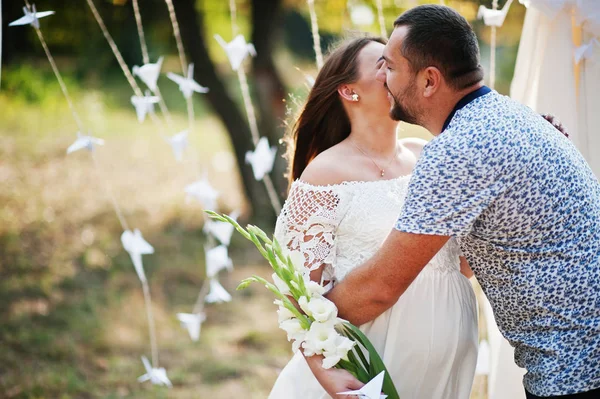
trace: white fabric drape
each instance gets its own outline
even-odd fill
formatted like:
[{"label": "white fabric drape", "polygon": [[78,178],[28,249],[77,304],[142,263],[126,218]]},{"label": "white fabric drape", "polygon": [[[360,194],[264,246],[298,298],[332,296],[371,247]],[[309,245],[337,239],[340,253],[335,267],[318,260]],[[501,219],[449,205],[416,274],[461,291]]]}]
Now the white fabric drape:
[{"label": "white fabric drape", "polygon": [[[529,106],[540,113],[549,113],[558,117],[570,133],[572,140],[587,160],[596,176],[600,176],[600,137],[597,131],[600,121],[600,42],[592,40],[600,35],[600,0],[529,0],[531,6],[528,8],[522,33],[515,71],[511,87],[511,97]],[[591,44],[591,48],[584,58],[576,63],[574,55],[579,47]]]}]

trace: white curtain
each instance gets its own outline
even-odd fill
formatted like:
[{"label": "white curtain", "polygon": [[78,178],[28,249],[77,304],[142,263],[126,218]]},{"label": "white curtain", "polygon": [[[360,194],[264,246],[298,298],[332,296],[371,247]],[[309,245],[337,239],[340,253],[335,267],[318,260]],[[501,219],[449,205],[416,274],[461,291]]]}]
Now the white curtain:
[{"label": "white curtain", "polygon": [[[540,113],[549,113],[558,117],[568,130],[574,143],[587,160],[596,176],[600,176],[600,41],[600,0],[527,0],[529,4],[522,33],[515,71],[511,87],[511,97],[529,106]],[[588,48],[583,59],[576,63],[575,56],[579,49]]]}]

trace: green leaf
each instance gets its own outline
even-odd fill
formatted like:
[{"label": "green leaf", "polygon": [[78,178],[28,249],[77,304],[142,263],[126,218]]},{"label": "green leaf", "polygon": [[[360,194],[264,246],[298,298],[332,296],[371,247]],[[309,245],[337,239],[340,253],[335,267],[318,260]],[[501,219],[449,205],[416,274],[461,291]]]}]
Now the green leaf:
[{"label": "green leaf", "polygon": [[343,325],[350,330],[358,338],[357,340],[366,348],[369,353],[369,377],[373,378],[382,371],[385,371],[383,390],[385,394],[387,394],[389,399],[399,399],[399,395],[394,385],[390,375],[381,358],[367,337],[355,326],[348,322]]},{"label": "green leaf", "polygon": [[348,352],[348,357],[349,361],[357,366],[357,379],[364,383],[366,383],[370,380],[368,371],[367,371],[366,367],[369,363],[363,363],[357,359],[352,350]]}]

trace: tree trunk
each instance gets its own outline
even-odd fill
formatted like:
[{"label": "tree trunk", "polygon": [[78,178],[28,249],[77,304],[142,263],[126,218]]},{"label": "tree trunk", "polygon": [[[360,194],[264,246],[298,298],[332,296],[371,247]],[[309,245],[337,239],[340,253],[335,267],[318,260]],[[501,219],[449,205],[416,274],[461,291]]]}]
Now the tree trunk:
[{"label": "tree trunk", "polygon": [[196,0],[175,0],[174,5],[177,18],[180,26],[183,43],[190,57],[190,62],[195,63],[194,79],[211,90],[205,96],[227,129],[231,141],[246,194],[252,208],[253,216],[267,223],[274,221],[274,214],[269,202],[266,190],[263,183],[255,180],[250,166],[245,163],[245,153],[254,149],[248,124],[246,118],[240,111],[237,105],[228,94],[209,55],[205,39],[203,21],[203,11],[196,12],[195,6]]},{"label": "tree trunk", "polygon": [[[286,107],[283,101],[286,97],[286,90],[276,68],[273,57],[275,41],[281,28],[282,21],[283,1],[279,0],[266,1],[262,0],[253,0],[252,5],[252,41],[258,54],[253,60],[253,68],[252,73],[254,84],[254,88],[260,111],[260,129],[262,134],[268,137],[271,145],[277,145],[285,132],[284,122],[286,117]],[[282,157],[285,148],[279,144],[279,153],[271,174],[276,189],[280,197],[285,197],[287,190],[287,181],[285,174],[287,167],[287,163]]]}]

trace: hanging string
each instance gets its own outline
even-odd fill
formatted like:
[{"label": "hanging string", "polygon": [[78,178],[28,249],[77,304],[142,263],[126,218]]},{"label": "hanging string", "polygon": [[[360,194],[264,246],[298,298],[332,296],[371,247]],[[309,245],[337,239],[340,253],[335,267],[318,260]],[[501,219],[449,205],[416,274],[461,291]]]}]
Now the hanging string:
[{"label": "hanging string", "polygon": [[[173,29],[173,33],[175,38],[182,71],[182,76],[187,77],[188,65],[178,22],[172,0],[165,0],[169,13],[169,15]],[[194,113],[192,97],[186,99],[187,110],[188,118],[188,131],[191,133],[193,129]],[[193,76],[189,77],[193,79]]]},{"label": "hanging string", "polygon": [[[114,41],[110,35],[92,0],[86,0],[93,14],[121,67],[129,83],[137,96],[143,96],[142,92],[132,75],[122,57]],[[159,365],[159,361],[158,348],[155,330],[156,330],[152,310],[152,304],[149,286],[147,281],[142,280],[142,286],[146,311],[147,315],[152,357],[152,366],[156,369]],[[122,215],[119,210],[118,214],[124,230],[129,230]],[[159,120],[152,112],[150,114],[154,122],[158,124]],[[112,194],[110,195],[113,205],[117,205]]]},{"label": "hanging string", "polygon": [[[489,84],[491,89],[495,89],[496,73],[496,60],[497,38],[497,27],[492,25],[491,30],[490,57],[490,80]],[[492,5],[492,10],[498,10],[498,0],[493,0]]]},{"label": "hanging string", "polygon": [[187,71],[187,62],[182,41],[179,27],[174,8],[172,0],[165,0],[168,8],[169,14],[170,19],[173,27],[174,34],[176,41],[178,52],[180,60],[182,72],[185,75]]},{"label": "hanging string", "polygon": [[128,224],[119,206],[108,182],[108,181],[102,173],[102,168],[101,168],[94,152],[91,152],[91,157],[93,161],[94,167],[97,173],[100,177],[99,181],[100,180],[103,184],[105,192],[111,203],[114,209],[122,229],[125,231],[130,229]]},{"label": "hanging string", "polygon": [[323,57],[321,48],[319,31],[317,17],[314,5],[314,0],[307,0],[308,5],[311,19],[311,25],[313,38],[314,52],[315,50],[317,68],[320,70],[323,65]]},{"label": "hanging string", "polygon": [[376,3],[380,28],[380,36],[386,39],[388,38],[386,29],[384,16],[383,9],[382,0],[377,0]]},{"label": "hanging string", "polygon": [[150,63],[147,45],[145,38],[142,22],[141,16],[139,8],[138,0],[133,0],[132,3],[134,11],[138,33],[140,41],[141,48],[143,60],[143,63],[146,64]]},{"label": "hanging string", "polygon": [[108,43],[120,66],[125,76],[133,90],[136,96],[141,97],[145,96],[142,92],[130,71],[115,43],[106,26],[103,20],[95,6],[93,0],[86,0],[86,1],[92,12],[102,32]]},{"label": "hanging string", "polygon": [[[85,130],[82,122],[75,108],[72,100],[58,68],[52,55],[39,28],[34,27],[48,60],[57,79],[62,92],[68,104],[75,122],[80,132],[84,132]],[[102,175],[99,181],[102,181],[103,185],[123,230],[127,230],[129,229],[128,225],[107,181]],[[91,154],[95,168],[100,175],[102,169],[101,169],[93,152]],[[31,7],[28,0],[24,0],[27,8],[31,11]]]},{"label": "hanging string", "polygon": [[[58,81],[62,92],[67,102],[69,107],[78,129],[84,135],[84,127],[78,114],[75,108],[72,100],[69,94],[66,86],[64,82],[56,64],[54,58],[50,52],[45,40],[40,29],[32,26],[36,32],[37,35],[44,50],[45,54]],[[28,10],[32,10],[28,0],[24,0],[25,3]]]},{"label": "hanging string", "polygon": [[[241,89],[244,104],[249,124],[253,143],[255,148],[260,140],[260,136],[255,111],[251,98],[248,84],[246,74],[242,66],[240,66],[237,71]],[[281,204],[278,197],[273,183],[269,175],[265,174],[263,180],[272,206],[277,216],[281,210]],[[239,31],[236,18],[232,16],[237,15],[235,0],[230,0],[230,9],[232,17],[232,31],[234,35]]]},{"label": "hanging string", "polygon": [[232,30],[233,36],[231,37],[236,37],[239,31],[239,28],[237,22],[237,15],[236,0],[230,0],[229,3],[231,18],[232,26]]},{"label": "hanging string", "polygon": [[[137,97],[144,97],[144,95],[134,78],[117,46],[109,32],[103,20],[94,4],[93,0],[86,0],[87,3],[111,49],[121,68],[127,80]],[[159,135],[164,138],[166,138],[164,134],[164,125],[156,115],[154,112],[150,112],[149,114],[153,122],[159,129]]]},{"label": "hanging string", "polygon": [[[148,49],[145,37],[141,15],[138,0],[133,0],[132,2],[136,24],[140,41],[141,51],[142,52],[143,64],[147,64],[151,62],[150,61]],[[160,109],[166,120],[168,126],[171,128],[173,127],[173,122],[169,111],[164,100],[159,88],[157,86],[153,93],[159,98],[159,105]]]},{"label": "hanging string", "polygon": [[199,314],[203,312],[205,304],[205,299],[209,292],[210,288],[210,278],[206,277],[202,285],[200,290],[192,312],[194,314]]},{"label": "hanging string", "polygon": [[145,306],[148,320],[148,324],[151,344],[152,364],[154,368],[159,368],[159,358],[158,349],[155,331],[155,326],[152,309],[152,304],[149,286],[147,280],[143,280],[142,284]]}]

